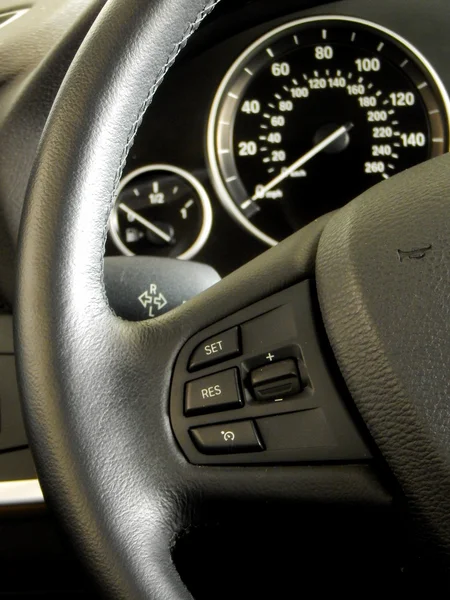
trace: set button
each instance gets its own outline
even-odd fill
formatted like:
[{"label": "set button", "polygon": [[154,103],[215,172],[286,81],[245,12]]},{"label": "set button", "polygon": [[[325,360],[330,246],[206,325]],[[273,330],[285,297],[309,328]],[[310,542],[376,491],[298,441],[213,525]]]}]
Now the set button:
[{"label": "set button", "polygon": [[238,326],[209,338],[201,343],[194,351],[190,359],[189,366],[190,371],[196,370],[239,355],[241,351]]},{"label": "set button", "polygon": [[235,367],[224,371],[220,372],[188,382],[186,385],[185,396],[185,414],[189,415],[213,412],[238,408],[242,406],[242,401],[240,389],[238,371]]}]

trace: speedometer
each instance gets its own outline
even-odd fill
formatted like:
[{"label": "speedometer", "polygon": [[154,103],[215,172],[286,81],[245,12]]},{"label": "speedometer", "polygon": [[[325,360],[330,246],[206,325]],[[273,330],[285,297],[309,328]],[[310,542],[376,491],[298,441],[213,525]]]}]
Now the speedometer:
[{"label": "speedometer", "polygon": [[375,24],[354,18],[330,16],[307,18],[288,23],[268,33],[251,45],[233,64],[220,86],[212,106],[208,129],[208,154],[213,183],[220,198],[232,215],[251,232],[269,245],[273,245],[320,215],[341,206],[374,184],[418,163],[447,151],[449,142],[449,101],[447,93],[436,72],[416,48],[393,32]]}]

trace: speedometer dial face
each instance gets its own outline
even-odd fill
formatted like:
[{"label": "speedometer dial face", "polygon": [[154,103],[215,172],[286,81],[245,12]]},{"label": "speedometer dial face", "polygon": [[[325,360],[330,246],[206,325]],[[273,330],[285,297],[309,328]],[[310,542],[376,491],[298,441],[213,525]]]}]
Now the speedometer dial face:
[{"label": "speedometer dial face", "polygon": [[243,53],[228,72],[218,91],[211,112],[208,131],[208,153],[213,182],[220,198],[231,213],[252,233],[268,244],[273,245],[315,218],[346,203],[374,184],[418,163],[448,151],[448,96],[437,74],[417,49],[394,33],[372,23],[345,17],[315,17],[286,24],[265,35]]}]

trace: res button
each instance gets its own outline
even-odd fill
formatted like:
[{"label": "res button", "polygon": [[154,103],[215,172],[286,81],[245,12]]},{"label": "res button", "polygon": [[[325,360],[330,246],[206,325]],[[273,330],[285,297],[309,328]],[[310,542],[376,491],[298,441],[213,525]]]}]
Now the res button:
[{"label": "res button", "polygon": [[209,338],[203,342],[194,350],[189,363],[189,370],[195,370],[221,361],[236,356],[240,354],[240,344],[238,327],[234,327],[213,337]]},{"label": "res button", "polygon": [[188,415],[206,413],[238,408],[242,406],[237,368],[234,368],[204,377],[187,383],[185,393],[185,414]]}]

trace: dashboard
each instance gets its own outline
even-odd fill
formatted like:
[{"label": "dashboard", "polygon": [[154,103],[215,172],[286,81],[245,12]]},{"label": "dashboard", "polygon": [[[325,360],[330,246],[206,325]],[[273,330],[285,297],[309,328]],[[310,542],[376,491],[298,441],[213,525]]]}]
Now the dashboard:
[{"label": "dashboard", "polygon": [[[224,277],[319,216],[339,208],[368,188],[419,162],[448,151],[450,140],[450,8],[447,0],[343,0],[323,3],[316,0],[223,0],[199,28],[168,73],[144,117],[124,167],[111,217],[105,252],[108,257],[139,255],[176,258],[208,264]],[[12,7],[9,0],[0,0],[0,462],[0,501],[5,539],[0,554],[8,569],[0,589],[23,594],[54,590],[55,597],[73,597],[60,590],[89,588],[50,513],[46,512],[23,422],[15,377],[12,315],[16,245],[23,202],[38,143],[57,90],[76,51],[105,0],[17,0]],[[374,525],[369,544],[345,521],[339,534],[356,540],[354,561],[363,556],[362,571],[383,589],[391,584],[392,564],[385,570],[386,542],[394,532]],[[211,546],[226,559],[233,550],[231,543],[219,545],[214,530],[206,540],[200,536],[196,551],[202,552],[210,579],[219,578]],[[196,591],[195,598],[210,597],[194,578],[198,570],[192,546],[187,545],[178,568]],[[1,18],[15,9],[21,9],[13,23]],[[30,582],[21,581],[25,560]],[[216,593],[217,598],[230,596],[226,588]],[[322,563],[323,547],[319,546],[316,555]],[[397,552],[397,545],[391,544],[389,553]],[[260,531],[260,545],[267,543]],[[366,570],[373,560],[374,571]]]},{"label": "dashboard", "polygon": [[[293,11],[287,2],[268,10],[265,2],[251,2],[244,5],[242,18],[233,20],[232,4],[222,6],[208,20],[163,83],[145,117],[129,157],[111,218],[107,254],[165,256],[208,263],[224,276],[326,212],[336,210],[368,188],[413,165],[449,150],[450,72],[447,61],[449,49],[444,36],[438,44],[439,31],[445,32],[438,18],[440,3],[347,0]],[[261,24],[261,10],[270,14]]]}]

